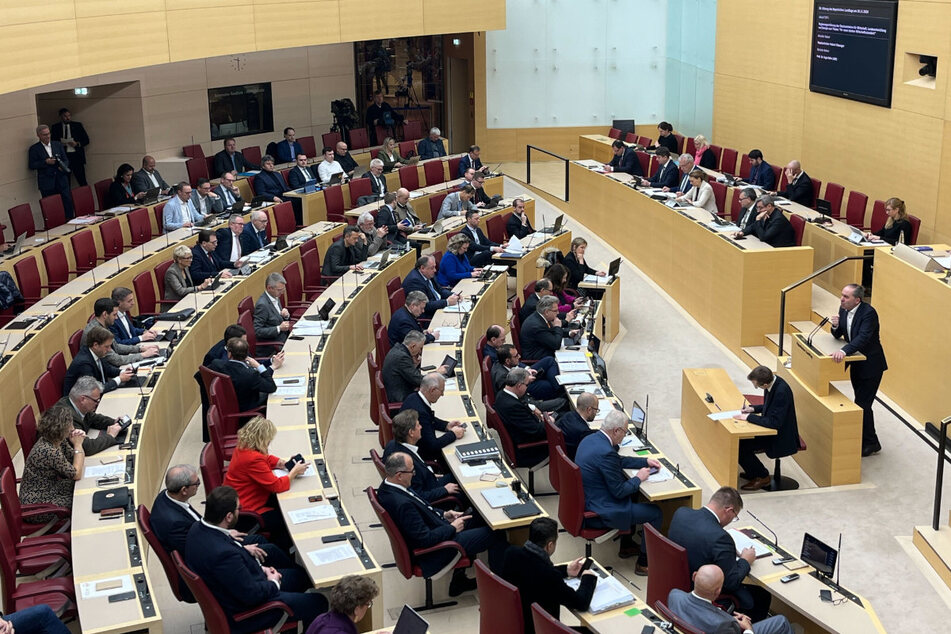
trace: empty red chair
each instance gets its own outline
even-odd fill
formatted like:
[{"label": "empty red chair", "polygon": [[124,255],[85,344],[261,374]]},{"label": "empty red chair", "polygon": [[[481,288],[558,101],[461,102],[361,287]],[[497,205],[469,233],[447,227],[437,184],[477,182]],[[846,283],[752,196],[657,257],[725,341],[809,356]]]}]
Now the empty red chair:
[{"label": "empty red chair", "polygon": [[72,358],[75,358],[79,351],[83,333],[83,329],[79,328],[73,332],[68,339],[68,348]]},{"label": "empty red chair", "polygon": [[637,143],[645,147],[649,147],[653,144],[652,140],[648,137],[644,136],[637,136]]},{"label": "empty red chair", "polygon": [[813,185],[813,197],[811,207],[814,209],[816,206],[816,201],[818,198],[818,194],[822,185],[822,181],[816,178],[811,178]]},{"label": "empty red chair", "polygon": [[685,146],[685,138],[683,135],[676,133],[672,133],[677,141],[677,145],[678,149],[677,153],[683,153]]},{"label": "empty red chair", "polygon": [[[390,136],[390,132],[387,126],[376,125],[374,129],[376,137],[376,142],[380,145],[385,137]],[[374,153],[374,157],[377,157],[376,153]]]},{"label": "empty red chair", "polygon": [[[27,575],[22,566],[24,556],[29,557],[28,552],[19,557],[13,532],[5,522],[0,522],[0,573],[3,589],[3,608],[5,612],[16,612],[32,607],[45,604],[60,618],[73,618],[76,614],[73,578],[63,576],[40,580],[17,583],[17,573],[22,572]],[[42,549],[45,553],[69,559],[69,552],[64,545],[46,544]]]},{"label": "empty red chair", "polygon": [[10,208],[8,212],[12,227],[14,239],[25,233],[28,237],[33,236],[36,231],[35,224],[30,203],[24,203]]},{"label": "empty red chair", "polygon": [[286,201],[273,206],[273,211],[277,234],[279,236],[287,236],[294,232],[297,228],[293,211],[292,202]]},{"label": "empty red chair", "polygon": [[363,196],[368,196],[372,194],[372,190],[371,183],[369,178],[360,178],[350,181],[349,185],[351,208],[357,207],[359,198]]},{"label": "empty red chair", "polygon": [[98,201],[99,209],[103,210],[108,208],[108,195],[109,189],[113,180],[111,179],[103,179],[96,182],[93,185],[96,195]]},{"label": "empty red chair", "polygon": [[69,269],[69,264],[66,255],[65,248],[61,241],[57,241],[42,249],[42,255],[46,271],[47,281],[50,289],[53,290],[60,288],[68,282],[70,274],[74,274],[77,272]]},{"label": "empty red chair", "polygon": [[630,133],[626,133],[623,140],[627,143],[636,144],[638,139],[637,135],[632,132],[628,132]]},{"label": "empty red chair", "polygon": [[416,155],[417,154],[415,141],[411,140],[407,140],[405,141],[401,141],[398,145],[398,150],[400,154],[403,158],[408,158]]},{"label": "empty red chair", "polygon": [[722,152],[722,148],[719,146],[711,144],[709,148],[715,158],[714,169],[719,170],[720,161]]},{"label": "empty red chair", "polygon": [[[153,315],[162,312],[162,308],[155,290],[155,286],[153,280],[153,271],[147,270],[136,275],[133,279],[133,289],[135,294],[135,298],[141,315]],[[164,286],[164,277],[163,279],[163,288]]]},{"label": "empty red chair", "polygon": [[163,212],[166,202],[162,202],[162,203],[155,205],[152,209],[155,222],[155,235],[160,235],[164,233],[164,225]]},{"label": "empty red chair", "polygon": [[608,132],[608,136],[613,139],[620,139],[621,135],[622,134],[620,130],[612,127]]},{"label": "empty red chair", "polygon": [[912,228],[911,233],[911,238],[910,245],[918,244],[917,243],[921,222],[920,218],[910,214],[908,214],[908,220],[910,223]]},{"label": "empty red chair", "polygon": [[636,155],[640,164],[642,172],[646,177],[650,177],[651,174],[650,169],[650,162],[651,156],[646,152],[640,151],[636,151]]},{"label": "empty red chair", "polygon": [[242,149],[241,152],[244,157],[250,164],[260,166],[262,154],[259,146],[250,146]]},{"label": "empty red chair", "polygon": [[60,226],[66,223],[65,210],[62,197],[58,194],[50,196],[46,196],[40,199],[40,206],[45,228],[47,230]]},{"label": "empty red chair", "polygon": [[[317,157],[318,153],[314,136],[297,137],[297,140],[300,144],[302,149],[309,158]],[[332,144],[331,148],[334,148]]]},{"label": "empty red chair", "polygon": [[459,165],[460,165],[462,157],[460,156],[448,159],[449,179],[451,181],[458,178]]},{"label": "empty red chair", "polygon": [[25,404],[20,410],[17,416],[15,424],[24,460],[28,457],[37,438],[37,430],[36,419],[31,405]]},{"label": "empty red chair", "polygon": [[41,415],[54,405],[62,395],[62,384],[55,384],[52,373],[45,371],[36,379],[33,389],[37,404]]},{"label": "empty red chair", "polygon": [[803,217],[794,213],[789,215],[789,220],[794,230],[796,246],[802,246],[802,242],[805,224]]},{"label": "empty red chair", "polygon": [[201,145],[197,144],[183,146],[183,153],[185,157],[192,158],[204,158],[205,156]]},{"label": "empty red chair", "polygon": [[519,589],[493,573],[489,569],[481,560],[475,560],[475,568],[480,604],[480,632],[504,632],[512,634],[524,634],[523,611]]},{"label": "empty red chair", "polygon": [[782,168],[776,165],[770,165],[771,168],[774,174],[774,182],[778,184],[777,187],[777,191],[781,191],[785,189],[788,182],[785,169]]},{"label": "empty red chair", "polygon": [[648,573],[647,592],[647,601],[651,604],[659,600],[666,601],[671,590],[676,588],[686,592],[690,591],[692,584],[686,550],[674,542],[664,536],[652,526],[644,523],[644,538],[647,557],[650,562]]},{"label": "empty red chair", "polygon": [[405,288],[400,287],[392,292],[388,296],[391,315],[405,305]]},{"label": "empty red chair", "polygon": [[850,225],[857,227],[861,227],[865,226],[864,222],[867,203],[868,198],[866,194],[855,191],[850,191],[846,208],[846,222]]},{"label": "empty red chair", "polygon": [[540,607],[538,603],[532,603],[531,608],[535,634],[573,634],[577,631],[563,624],[552,616],[546,611]]},{"label": "empty red chair", "polygon": [[148,209],[144,207],[132,210],[127,216],[132,246],[139,246],[152,239],[152,231],[151,222]]},{"label": "empty red chair", "polygon": [[432,195],[429,199],[429,203],[432,221],[435,222],[440,211],[443,201],[447,196],[449,192],[444,192]]},{"label": "empty red chair", "polygon": [[191,158],[187,160],[185,164],[188,182],[195,188],[197,185],[197,181],[201,178],[209,178],[208,170],[206,162],[203,156],[198,158]]},{"label": "empty red chair", "polygon": [[103,254],[106,259],[110,259],[118,257],[123,251],[124,246],[120,222],[118,218],[112,218],[99,225],[99,229],[103,248]]},{"label": "empty red chair", "polygon": [[337,222],[347,222],[347,217],[344,215],[345,211],[343,193],[343,187],[339,186],[325,188],[323,191],[327,216],[327,220]]},{"label": "empty red chair", "polygon": [[341,135],[339,131],[333,131],[322,134],[322,143],[323,147],[335,148],[337,143],[342,140]]},{"label": "empty red chair", "polygon": [[367,130],[364,128],[356,128],[349,131],[350,138],[349,149],[354,150],[363,149],[369,147],[369,136]]},{"label": "empty red chair", "polygon": [[[403,122],[403,133],[404,139],[413,140],[417,140],[427,136],[423,126],[423,122],[419,120],[408,120]],[[404,158],[407,155],[403,154]]]},{"label": "empty red chair", "polygon": [[841,218],[841,205],[844,194],[844,187],[838,183],[827,182],[825,192],[822,198],[828,202],[831,208],[830,215],[834,218]]},{"label": "empty red chair", "polygon": [[726,206],[726,197],[727,189],[725,185],[716,181],[711,179],[709,182],[713,190],[715,202],[719,215],[722,216],[725,214]]},{"label": "empty red chair", "polygon": [[403,187],[411,191],[415,190],[420,188],[418,173],[418,167],[414,164],[399,167],[398,173],[401,187]]},{"label": "empty red chair", "polygon": [[488,238],[492,241],[500,244],[506,241],[505,233],[506,217],[498,214],[492,216],[487,220],[486,227],[486,233]]},{"label": "empty red chair", "polygon": [[697,148],[693,137],[686,137],[686,145],[685,152],[695,157],[696,159],[696,152]]},{"label": "empty red chair", "polygon": [[60,385],[64,381],[67,370],[67,365],[65,361],[65,357],[62,351],[56,351],[50,358],[47,363],[46,369],[49,371],[56,385]]},{"label": "empty red chair", "polygon": [[887,220],[887,215],[885,211],[885,202],[881,200],[875,200],[873,204],[871,219],[867,228],[872,232],[876,232],[882,228],[883,228]]},{"label": "empty red chair", "polygon": [[739,200],[741,189],[735,187],[732,191],[731,197],[730,214],[732,222],[736,223],[739,222],[742,211],[742,207]]},{"label": "empty red chair", "polygon": [[743,153],[740,159],[739,177],[744,180],[748,178],[750,173],[751,165],[748,153]]},{"label": "empty red chair", "polygon": [[70,235],[70,243],[72,248],[77,273],[83,273],[91,270],[96,267],[97,262],[103,259],[98,254],[92,231],[83,229]]},{"label": "empty red chair", "polygon": [[424,174],[425,178],[425,185],[428,186],[445,182],[444,166],[442,160],[430,160],[423,163]]},{"label": "empty red chair", "polygon": [[720,165],[720,171],[731,175],[735,175],[737,155],[737,150],[730,148],[723,148]]},{"label": "empty red chair", "polygon": [[14,263],[14,272],[17,279],[17,285],[24,299],[26,306],[29,307],[43,297],[43,289],[49,290],[49,285],[42,285],[35,257],[29,256],[20,259]]},{"label": "empty red chair", "polygon": [[92,188],[87,185],[74,188],[70,191],[73,202],[76,216],[91,215],[95,213],[96,209]]}]

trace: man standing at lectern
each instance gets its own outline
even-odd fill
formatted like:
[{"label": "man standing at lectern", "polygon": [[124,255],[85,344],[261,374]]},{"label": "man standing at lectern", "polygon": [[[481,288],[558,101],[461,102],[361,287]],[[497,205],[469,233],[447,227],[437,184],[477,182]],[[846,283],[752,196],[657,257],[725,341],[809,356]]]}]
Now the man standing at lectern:
[{"label": "man standing at lectern", "polygon": [[841,349],[834,352],[832,356],[836,363],[842,362],[845,356],[858,352],[865,355],[866,360],[848,362],[855,403],[863,409],[862,456],[866,457],[880,451],[881,446],[875,430],[872,407],[887,364],[879,336],[879,319],[876,311],[870,304],[863,302],[865,289],[857,284],[849,284],[843,288],[840,298],[840,308],[837,315],[830,318],[832,327],[831,334],[837,338],[844,338],[846,343]]}]

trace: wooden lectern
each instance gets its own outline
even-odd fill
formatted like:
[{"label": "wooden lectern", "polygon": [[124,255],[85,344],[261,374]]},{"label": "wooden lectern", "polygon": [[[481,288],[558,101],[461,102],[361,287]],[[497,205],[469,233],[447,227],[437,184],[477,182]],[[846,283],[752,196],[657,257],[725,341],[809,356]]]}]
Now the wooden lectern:
[{"label": "wooden lectern", "polygon": [[846,367],[847,362],[864,360],[865,356],[860,353],[855,353],[844,358],[843,362],[837,364],[830,354],[810,342],[804,333],[796,333],[792,335],[793,341],[791,354],[792,364],[792,371],[802,382],[819,396],[828,396],[830,392],[830,382],[835,381],[844,381],[849,379]]}]

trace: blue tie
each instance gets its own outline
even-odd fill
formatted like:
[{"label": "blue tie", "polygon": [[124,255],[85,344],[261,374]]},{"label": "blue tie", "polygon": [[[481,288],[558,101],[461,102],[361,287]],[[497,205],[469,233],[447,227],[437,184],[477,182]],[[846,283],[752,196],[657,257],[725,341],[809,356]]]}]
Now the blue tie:
[{"label": "blue tie", "polygon": [[233,167],[234,171],[238,172],[237,171],[237,168],[236,164],[235,155],[231,155],[231,160]]},{"label": "blue tie", "polygon": [[433,298],[437,300],[441,298],[441,295],[437,292],[432,280],[428,280],[428,282],[433,294]]},{"label": "blue tie", "polygon": [[254,233],[258,240],[259,246],[263,248],[264,244],[263,239],[261,235],[261,232],[255,231]]}]

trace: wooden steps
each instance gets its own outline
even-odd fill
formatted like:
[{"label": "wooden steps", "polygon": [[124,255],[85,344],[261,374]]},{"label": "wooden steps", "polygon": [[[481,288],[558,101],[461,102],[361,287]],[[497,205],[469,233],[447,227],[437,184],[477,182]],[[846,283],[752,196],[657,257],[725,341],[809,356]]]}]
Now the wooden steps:
[{"label": "wooden steps", "polygon": [[951,589],[951,526],[942,526],[937,532],[930,526],[916,526],[914,530],[913,539],[914,544],[947,586]]}]

